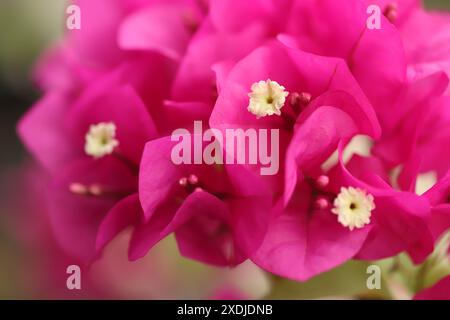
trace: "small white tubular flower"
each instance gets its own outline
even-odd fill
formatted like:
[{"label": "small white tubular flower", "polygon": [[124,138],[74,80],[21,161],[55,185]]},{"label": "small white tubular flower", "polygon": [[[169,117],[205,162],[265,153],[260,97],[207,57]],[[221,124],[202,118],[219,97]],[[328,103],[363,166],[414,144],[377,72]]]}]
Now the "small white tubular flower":
[{"label": "small white tubular flower", "polygon": [[91,156],[95,158],[100,158],[113,152],[115,148],[119,145],[119,141],[115,139],[116,133],[116,127],[114,123],[106,123],[102,122],[94,125],[91,125],[89,130],[85,137],[85,150],[86,154]]},{"label": "small white tubular flower", "polygon": [[290,93],[284,90],[286,89],[275,81],[268,80],[264,81],[255,82],[251,87],[251,91],[248,95],[250,99],[249,102],[248,111],[255,115],[258,118],[270,115],[281,115],[281,109],[284,105],[286,101],[286,98]]},{"label": "small white tubular flower", "polygon": [[358,188],[348,187],[349,188],[342,187],[338,195],[334,201],[334,207],[331,211],[337,215],[338,215],[338,220],[343,226],[348,227],[351,231],[355,228],[361,228],[370,223],[371,211],[375,209],[375,205],[373,196],[364,190]]}]

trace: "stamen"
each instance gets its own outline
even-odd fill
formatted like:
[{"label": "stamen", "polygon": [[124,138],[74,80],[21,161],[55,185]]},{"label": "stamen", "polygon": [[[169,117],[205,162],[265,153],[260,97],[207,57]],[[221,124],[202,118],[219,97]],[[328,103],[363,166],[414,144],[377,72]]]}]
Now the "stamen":
[{"label": "stamen", "polygon": [[230,195],[224,192],[208,190],[208,186],[202,183],[202,182],[197,175],[193,174],[189,174],[188,177],[183,177],[179,179],[178,183],[184,190],[184,196],[189,195],[195,192],[207,192],[215,196],[220,199],[225,199],[230,197]]},{"label": "stamen", "polygon": [[184,188],[186,192],[190,193],[199,191],[203,191],[199,184],[199,179],[195,174],[191,174],[187,176],[189,177],[184,177],[180,178],[178,182],[180,186]]},{"label": "stamen", "polygon": [[94,184],[90,186],[89,189],[90,194],[96,196],[101,196],[103,193],[103,189],[100,185],[96,184]]},{"label": "stamen", "polygon": [[293,109],[297,111],[301,111],[302,110],[310,103],[312,99],[312,95],[310,93],[304,92],[299,93],[295,92],[291,94],[290,95],[290,103]]},{"label": "stamen", "polygon": [[398,8],[396,3],[391,3],[386,6],[384,11],[383,13],[386,18],[392,23],[393,23],[396,21],[398,14]]},{"label": "stamen", "polygon": [[193,185],[197,185],[199,181],[198,177],[196,175],[192,174],[191,173],[188,177],[188,179],[187,179],[190,184]]},{"label": "stamen", "polygon": [[329,177],[326,175],[320,175],[316,180],[316,187],[320,189],[322,189],[326,187],[329,183]]},{"label": "stamen", "polygon": [[179,185],[185,187],[187,185],[188,181],[186,177],[183,177],[179,179]]},{"label": "stamen", "polygon": [[121,189],[113,188],[105,186],[95,183],[90,185],[86,185],[81,183],[76,182],[69,185],[69,191],[74,194],[81,196],[101,197],[105,196],[112,197],[122,197],[131,194],[137,191],[133,188],[128,188],[130,189],[125,188]]},{"label": "stamen", "polygon": [[103,188],[99,185],[97,184],[93,184],[89,186],[79,183],[71,183],[69,187],[70,192],[71,192],[78,195],[88,196],[86,195],[93,196],[101,196],[104,192]]},{"label": "stamen", "polygon": [[84,185],[80,183],[71,183],[69,187],[70,192],[74,193],[75,194],[81,195],[85,195],[89,193],[89,192],[88,188]]},{"label": "stamen", "polygon": [[316,209],[323,210],[327,209],[330,205],[330,204],[327,198],[321,196],[316,199],[314,205]]}]

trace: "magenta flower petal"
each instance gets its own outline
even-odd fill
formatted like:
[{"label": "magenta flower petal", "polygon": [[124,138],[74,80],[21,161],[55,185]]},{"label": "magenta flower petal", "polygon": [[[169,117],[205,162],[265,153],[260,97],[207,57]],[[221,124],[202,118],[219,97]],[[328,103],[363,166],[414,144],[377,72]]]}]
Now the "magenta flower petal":
[{"label": "magenta flower petal", "polygon": [[[90,262],[97,257],[95,246],[98,229],[109,210],[123,197],[136,192],[137,182],[135,177],[126,165],[112,157],[108,157],[100,160],[83,160],[72,163],[63,169],[52,184],[49,194],[49,209],[50,217],[57,239],[64,250],[85,262]],[[82,190],[73,189],[83,187],[87,188],[94,186],[101,189],[102,194],[96,195],[83,194]],[[114,175],[109,174],[114,171]]]},{"label": "magenta flower petal", "polygon": [[[370,2],[362,1],[351,1],[339,2],[332,0],[325,0],[318,3],[313,0],[297,1],[290,12],[291,18],[287,28],[288,33],[296,35],[299,48],[311,52],[322,55],[338,57],[345,59],[350,69],[369,98],[376,110],[389,110],[406,79],[406,60],[401,37],[398,31],[385,17],[381,16],[382,27],[378,30],[368,30],[367,25],[367,8]],[[378,85],[383,82],[382,88]]]},{"label": "magenta flower petal", "polygon": [[418,139],[429,136],[429,130],[424,127],[431,109],[436,107],[434,99],[444,91],[448,84],[448,78],[444,73],[440,72],[419,80],[407,86],[402,94],[395,112],[384,113],[387,118],[383,118],[384,131],[382,139],[378,141],[373,151],[374,154],[382,158],[385,162],[391,166],[397,165],[412,156]]},{"label": "magenta flower petal", "polygon": [[431,213],[430,228],[434,238],[437,239],[447,231],[450,227],[450,204],[444,204],[438,205],[432,208]]},{"label": "magenta flower petal", "polygon": [[[247,1],[225,0],[210,0],[210,13],[211,19],[215,27],[221,31],[236,32],[241,30],[246,26],[256,23],[264,23],[270,33],[274,34],[283,27],[286,22],[286,13],[290,11],[291,0],[257,0],[249,2]],[[228,13],[232,12],[234,14],[224,14],[224,11]]]},{"label": "magenta flower petal", "polygon": [[308,203],[304,201],[298,205],[292,203],[282,213],[271,221],[268,233],[261,247],[252,259],[256,263],[264,269],[281,276],[299,281],[303,281],[337,266],[352,258],[360,249],[369,232],[370,228],[364,228],[351,231],[338,223],[336,216],[328,211],[316,211],[309,218],[306,214],[304,206]]},{"label": "magenta flower petal", "polygon": [[101,223],[98,230],[96,241],[96,250],[100,253],[106,245],[128,226],[133,226],[141,220],[143,215],[137,192],[121,200],[109,211]]},{"label": "magenta flower petal", "polygon": [[48,170],[53,171],[60,169],[71,159],[75,156],[81,155],[81,152],[68,144],[69,133],[62,120],[67,111],[66,106],[68,99],[64,94],[56,92],[50,92],[36,104],[33,107],[21,120],[18,126],[18,133],[23,142],[40,163]]},{"label": "magenta flower petal", "polygon": [[181,253],[186,257],[198,260],[209,264],[226,266],[229,265],[237,265],[246,259],[240,248],[236,246],[230,224],[231,213],[229,208],[226,203],[211,195],[206,192],[193,192],[183,203],[171,223],[166,230],[175,231],[177,242]]},{"label": "magenta flower petal", "polygon": [[171,153],[173,145],[168,137],[166,137],[148,142],[145,148],[140,167],[139,192],[139,196],[147,222],[152,217],[158,207],[165,203],[166,199],[176,195],[176,189],[178,180],[183,177],[177,166],[173,164],[171,157]]},{"label": "magenta flower petal", "polygon": [[[288,92],[308,92],[315,98],[328,91],[342,91],[351,95],[355,101],[363,111],[359,111],[358,114],[367,113],[363,120],[369,120],[365,125],[373,128],[371,132],[375,136],[379,135],[379,127],[372,107],[342,60],[313,55],[296,49],[289,48],[277,42],[273,42],[268,45],[258,48],[238,63],[230,73],[218,99],[210,121],[211,126],[215,128],[250,128],[262,128],[285,127],[279,117],[269,117],[258,119],[247,110],[248,102],[248,94],[253,83],[261,80],[272,79],[283,85]],[[343,109],[346,104],[342,104]]]},{"label": "magenta flower petal", "polygon": [[[262,29],[259,25],[249,27],[238,33],[219,33],[215,30],[210,30],[212,27],[207,23],[192,40],[189,45],[180,66],[172,88],[172,99],[178,101],[201,101],[211,104],[216,100],[217,96],[214,73],[211,67],[216,63],[224,61],[232,61],[234,66],[237,61],[259,45],[264,39],[265,35]],[[197,90],[200,88],[206,88],[202,90]]]},{"label": "magenta flower petal", "polygon": [[[143,147],[147,141],[157,136],[156,129],[154,123],[141,99],[136,92],[131,86],[112,86],[106,82],[90,88],[74,106],[70,112],[69,125],[78,144],[82,151],[85,141],[85,136],[89,129],[90,125],[94,125],[103,122],[107,123],[111,122],[115,124],[117,133],[117,140],[119,141],[118,152],[138,165],[141,158]],[[125,111],[127,116],[122,116]]]},{"label": "magenta flower petal", "polygon": [[171,221],[172,216],[166,212],[173,212],[177,208],[173,206],[160,207],[148,222],[143,222],[136,225],[133,231],[132,237],[129,244],[128,257],[130,261],[134,261],[143,257],[147,254],[149,250],[167,235],[162,233],[162,229],[163,231]]},{"label": "magenta flower petal", "polygon": [[424,194],[425,197],[429,200],[432,205],[437,205],[446,202],[450,193],[450,170],[446,175],[441,178],[437,183]]},{"label": "magenta flower petal", "polygon": [[[118,38],[119,46],[125,50],[153,50],[175,60],[179,60],[182,56],[190,38],[192,32],[189,28],[189,18],[193,19],[197,19],[191,9],[187,5],[163,4],[156,4],[148,7],[144,10],[140,10],[126,18],[120,27]],[[190,13],[192,17],[188,16]]]},{"label": "magenta flower petal", "polygon": [[447,276],[430,288],[424,290],[420,292],[414,296],[414,300],[450,300],[450,276]]},{"label": "magenta flower petal", "polygon": [[75,49],[75,53],[79,60],[86,64],[100,68],[107,68],[117,64],[122,57],[123,53],[117,44],[116,35],[119,24],[128,12],[126,1],[116,2],[112,3],[108,0],[91,1],[87,0],[76,0],[75,4],[79,6],[82,14],[81,25],[80,29],[70,30],[68,37],[68,41],[71,47]]},{"label": "magenta flower petal", "polygon": [[[426,199],[410,192],[403,192],[392,189],[386,182],[380,179],[378,183],[374,184],[375,178],[370,185],[354,177],[344,165],[341,158],[339,164],[332,173],[331,181],[339,181],[341,185],[348,185],[361,188],[372,194],[375,199],[376,208],[373,212],[373,228],[366,242],[357,256],[358,258],[371,260],[380,259],[391,256],[403,251],[407,251],[413,260],[418,263],[424,260],[433,249],[433,240],[431,232],[427,225],[430,215],[430,204]],[[416,237],[411,237],[410,234],[416,234]]]}]

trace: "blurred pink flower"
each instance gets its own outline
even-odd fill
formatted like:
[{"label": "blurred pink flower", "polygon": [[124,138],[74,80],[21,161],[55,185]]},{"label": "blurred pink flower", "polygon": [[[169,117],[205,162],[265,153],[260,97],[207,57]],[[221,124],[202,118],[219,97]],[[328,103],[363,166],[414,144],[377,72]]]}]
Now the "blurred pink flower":
[{"label": "blurred pink flower", "polygon": [[[417,0],[375,1],[382,9],[381,30],[367,29],[367,7],[371,1],[301,0],[151,0],[97,1],[77,0],[83,13],[83,29],[70,31],[59,45],[43,57],[36,70],[35,79],[45,94],[19,123],[18,131],[25,145],[52,177],[47,196],[52,227],[61,247],[77,258],[90,263],[97,259],[108,244],[125,228],[133,227],[128,253],[131,260],[142,258],[159,241],[174,232],[181,255],[209,264],[234,266],[249,258],[266,270],[295,280],[305,280],[353,258],[380,259],[406,251],[417,264],[433,250],[433,241],[448,228],[448,160],[441,146],[449,142],[448,81],[450,53],[448,49],[448,15],[425,12]],[[280,173],[270,176],[260,176],[261,165],[174,165],[170,156],[174,145],[169,136],[177,128],[191,129],[195,120],[203,121],[211,129],[279,129]],[[346,164],[343,159],[344,148],[356,134],[372,138],[373,147],[370,157],[355,156]],[[428,193],[419,196],[414,192],[417,175],[435,170],[440,180]],[[328,171],[322,165],[339,148],[339,161]],[[362,204],[359,220],[351,220],[347,214]],[[237,152],[247,156],[254,151],[242,144]],[[398,179],[391,179],[394,168],[400,168]]]}]

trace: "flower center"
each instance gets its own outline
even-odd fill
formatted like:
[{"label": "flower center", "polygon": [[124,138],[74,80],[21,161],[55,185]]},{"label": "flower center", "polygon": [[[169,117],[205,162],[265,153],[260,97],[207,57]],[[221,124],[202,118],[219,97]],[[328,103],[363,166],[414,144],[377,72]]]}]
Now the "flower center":
[{"label": "flower center", "polygon": [[366,191],[358,188],[348,187],[349,188],[342,187],[338,195],[334,201],[334,205],[332,212],[338,215],[338,220],[343,226],[348,227],[351,231],[355,228],[361,228],[370,223],[371,212],[375,209],[374,199],[372,195],[367,193]]},{"label": "flower center", "polygon": [[85,137],[85,153],[95,158],[100,158],[113,152],[115,148],[119,145],[119,141],[115,139],[116,133],[116,127],[114,123],[106,123],[102,122],[94,125],[91,125],[88,132]]},{"label": "flower center", "polygon": [[248,111],[255,115],[259,118],[272,115],[281,115],[281,109],[284,105],[289,92],[285,91],[285,88],[279,84],[275,81],[269,79],[265,81],[260,81],[253,84],[251,88],[251,91],[248,95],[250,99],[248,107]]}]

